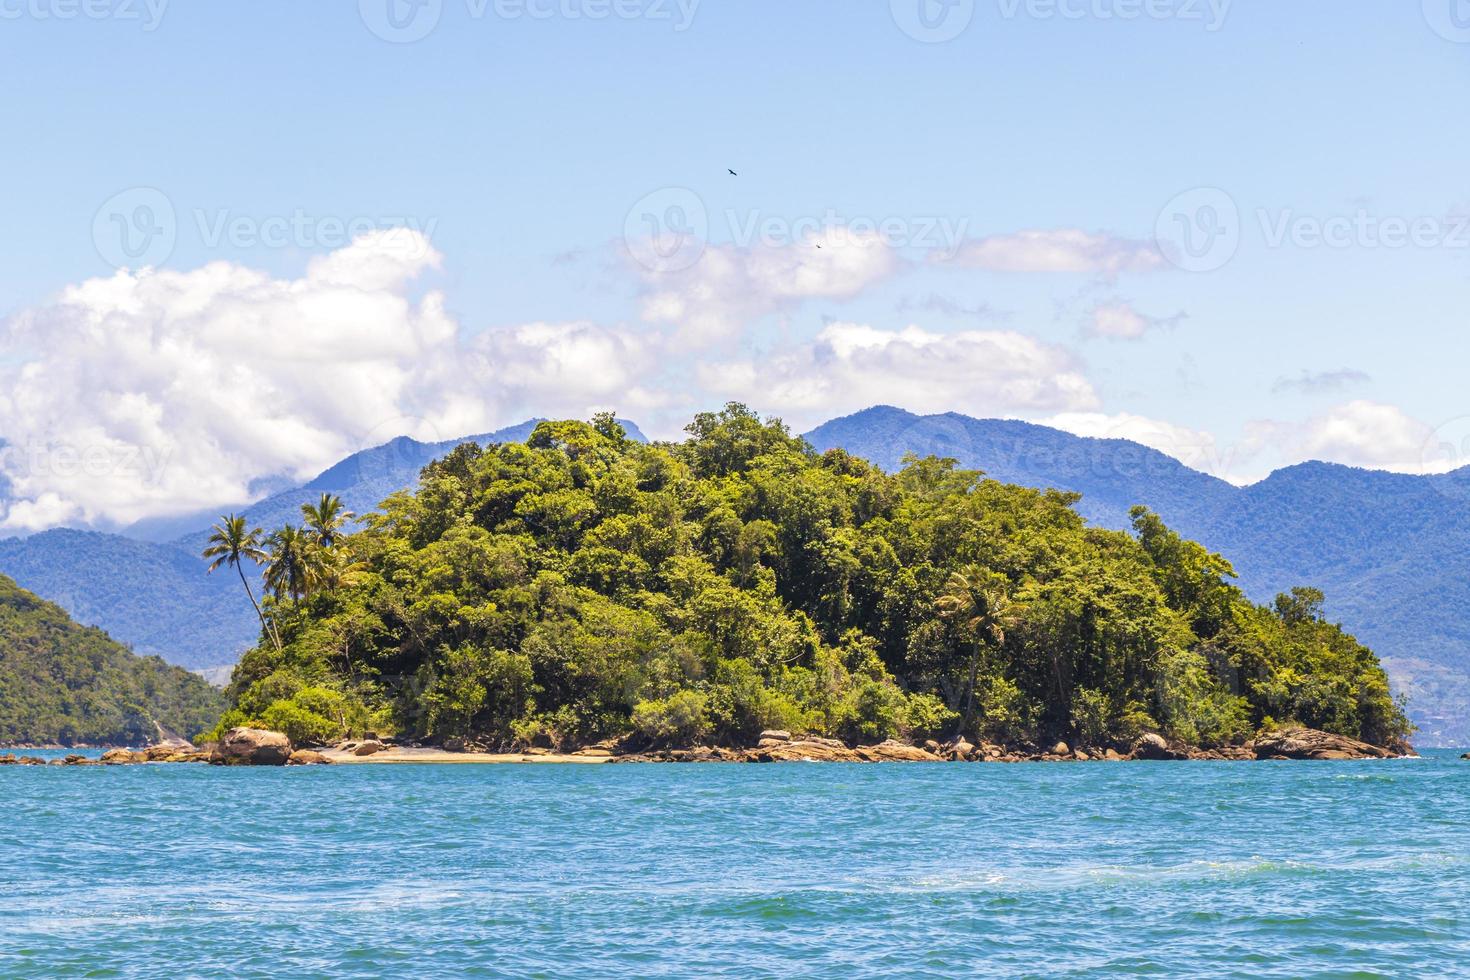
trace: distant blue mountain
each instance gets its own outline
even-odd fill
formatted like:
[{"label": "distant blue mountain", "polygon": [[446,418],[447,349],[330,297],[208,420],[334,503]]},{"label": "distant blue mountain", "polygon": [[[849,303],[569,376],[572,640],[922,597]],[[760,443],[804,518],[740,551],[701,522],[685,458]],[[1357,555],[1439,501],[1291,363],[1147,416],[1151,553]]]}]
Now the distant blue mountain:
[{"label": "distant blue mountain", "polygon": [[134,540],[115,534],[55,528],[23,538],[0,539],[0,570],[25,588],[63,607],[77,622],[100,627],[141,655],[156,655],[181,666],[200,671],[230,664],[255,641],[259,625],[234,573],[205,575],[205,566],[198,555],[170,545]]},{"label": "distant blue mountain", "polygon": [[1177,514],[1209,515],[1227,507],[1237,489],[1223,480],[1195,471],[1174,458],[1135,442],[1119,439],[1087,439],[1042,425],[1011,420],[977,419],[954,413],[920,416],[886,405],[827,422],[804,436],[818,451],[838,447],[895,471],[907,453],[956,458],[963,466],[981,468],[992,479],[1023,486],[1052,488],[1084,494],[1078,510],[1093,523],[1115,528],[1128,527],[1128,510],[1139,502]]}]

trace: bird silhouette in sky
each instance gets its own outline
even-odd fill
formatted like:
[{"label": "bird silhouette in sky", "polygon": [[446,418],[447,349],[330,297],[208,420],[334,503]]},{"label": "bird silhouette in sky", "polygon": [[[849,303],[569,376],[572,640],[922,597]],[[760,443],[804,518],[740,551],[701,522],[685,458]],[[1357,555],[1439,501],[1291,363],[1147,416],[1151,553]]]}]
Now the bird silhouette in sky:
[{"label": "bird silhouette in sky", "polygon": [[738,174],[732,169],[727,168],[729,174],[733,176],[738,176]]}]

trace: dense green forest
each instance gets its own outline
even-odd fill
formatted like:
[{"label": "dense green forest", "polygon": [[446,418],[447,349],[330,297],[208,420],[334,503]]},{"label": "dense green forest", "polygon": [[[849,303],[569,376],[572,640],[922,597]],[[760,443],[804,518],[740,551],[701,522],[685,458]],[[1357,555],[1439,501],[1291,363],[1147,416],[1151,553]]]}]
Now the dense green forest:
[{"label": "dense green forest", "polygon": [[137,657],[99,630],[78,626],[62,609],[20,588],[8,577],[0,576],[0,743],[147,744],[158,738],[155,721],[182,735],[193,736],[213,724],[225,706],[220,693],[197,676],[154,657]]},{"label": "dense green forest", "polygon": [[940,457],[910,458],[892,475],[838,449],[819,454],[780,425],[734,405],[695,418],[683,443],[646,445],[631,441],[612,417],[539,424],[526,444],[464,445],[424,468],[417,491],[395,494],[353,534],[343,534],[350,517],[330,495],[303,510],[304,524],[263,536],[240,519],[223,520],[207,553],[221,567],[266,563],[267,595],[258,598],[262,640],[236,667],[223,726],[251,722],[286,731],[301,742],[371,729],[433,739],[474,734],[496,744],[576,745],[623,735],[648,744],[747,743],[769,726],[858,741],[967,735],[1016,745],[1064,738],[1097,747],[1151,731],[1203,746],[1240,741],[1264,726],[1296,722],[1386,745],[1410,730],[1373,653],[1321,617],[1322,594],[1301,587],[1264,608],[1244,598],[1226,561],[1174,533],[1149,511],[1135,509],[1132,534],[1088,526],[1075,510],[1076,495],[1001,484]]}]

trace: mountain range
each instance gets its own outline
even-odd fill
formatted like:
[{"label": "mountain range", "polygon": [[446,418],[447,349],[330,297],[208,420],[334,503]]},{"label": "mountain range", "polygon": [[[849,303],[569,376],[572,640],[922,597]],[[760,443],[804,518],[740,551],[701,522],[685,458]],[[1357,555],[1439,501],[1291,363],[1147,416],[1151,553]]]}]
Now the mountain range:
[{"label": "mountain range", "polygon": [[[1192,469],[1164,454],[1128,440],[1083,438],[1041,425],[947,414],[922,416],[883,405],[822,424],[805,436],[819,450],[839,447],[892,469],[908,454],[949,456],[1002,482],[1080,492],[1079,512],[1101,527],[1124,528],[1132,505],[1145,504],[1173,527],[1228,557],[1250,597],[1263,602],[1296,585],[1313,585],[1327,592],[1327,612],[1379,653],[1398,689],[1407,693],[1421,744],[1470,744],[1470,619],[1463,614],[1470,581],[1470,468],[1441,476],[1410,476],[1315,462],[1285,468],[1251,486],[1239,487]],[[257,625],[248,602],[226,576],[204,576],[198,553],[208,535],[208,518],[186,516],[138,526],[121,535],[60,529],[0,542],[0,572],[142,651],[218,677],[256,637]],[[252,524],[268,528],[299,519],[299,506],[325,492],[338,493],[355,512],[370,510],[390,493],[411,485],[424,464],[462,442],[523,441],[534,427],[534,420],[496,432],[433,444],[402,438],[346,458],[303,486],[273,494],[243,510]],[[643,438],[634,424],[623,422],[635,438]]]}]

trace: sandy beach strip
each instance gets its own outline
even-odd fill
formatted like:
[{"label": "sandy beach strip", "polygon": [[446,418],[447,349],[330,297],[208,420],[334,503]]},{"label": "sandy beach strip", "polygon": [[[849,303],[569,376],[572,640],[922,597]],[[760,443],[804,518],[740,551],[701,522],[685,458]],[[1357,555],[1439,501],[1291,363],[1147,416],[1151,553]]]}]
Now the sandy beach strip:
[{"label": "sandy beach strip", "polygon": [[324,750],[320,753],[334,764],[598,764],[610,762],[611,756],[544,754],[451,752],[435,748],[394,747],[366,756],[356,756],[352,752],[335,749]]}]

